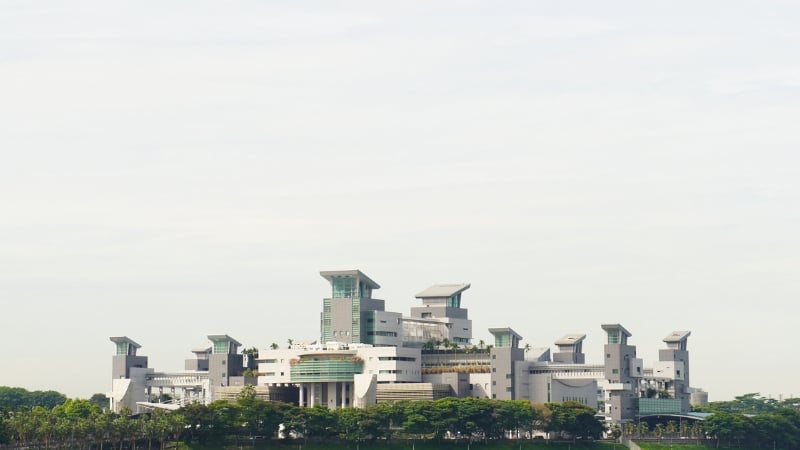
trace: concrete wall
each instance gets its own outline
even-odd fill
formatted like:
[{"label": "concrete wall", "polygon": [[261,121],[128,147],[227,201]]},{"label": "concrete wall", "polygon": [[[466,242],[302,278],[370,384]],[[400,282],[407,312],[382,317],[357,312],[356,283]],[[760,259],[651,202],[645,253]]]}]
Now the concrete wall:
[{"label": "concrete wall", "polygon": [[333,298],[331,301],[331,326],[332,340],[340,342],[349,343],[353,343],[352,304],[352,299],[348,298]]},{"label": "concrete wall", "polygon": [[616,422],[635,418],[636,413],[636,399],[638,395],[638,380],[631,376],[631,360],[636,359],[636,350],[635,346],[619,344],[605,344],[604,348],[605,358],[605,365],[604,374],[609,383],[609,393],[607,410],[612,420]]},{"label": "concrete wall", "polygon": [[235,376],[239,376],[243,369],[243,355],[239,354],[212,354],[209,358],[209,384],[212,391],[219,386],[230,386],[230,377]]},{"label": "concrete wall", "polygon": [[144,356],[118,355],[114,355],[112,358],[112,379],[126,378],[130,378],[130,368],[148,368],[148,357]]},{"label": "concrete wall", "polygon": [[491,382],[492,398],[508,400],[513,400],[515,397],[513,388],[515,383],[514,374],[514,363],[524,360],[524,349],[509,347],[493,348],[490,351],[491,375]]}]

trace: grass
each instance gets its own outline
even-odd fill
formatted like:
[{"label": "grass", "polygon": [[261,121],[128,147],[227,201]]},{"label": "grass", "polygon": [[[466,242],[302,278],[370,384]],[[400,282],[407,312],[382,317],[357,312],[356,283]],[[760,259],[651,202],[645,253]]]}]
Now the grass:
[{"label": "grass", "polygon": [[[320,442],[310,442],[306,444],[301,441],[281,441],[259,442],[254,446],[249,443],[242,443],[241,447],[234,445],[227,445],[223,448],[227,450],[241,449],[274,450],[615,450],[623,450],[624,446],[610,442],[580,442],[576,443],[566,442],[531,442],[497,441],[486,444],[478,442],[468,443],[464,441],[439,441],[415,442],[396,440],[391,442],[360,443]],[[200,446],[195,444],[191,446],[179,446],[180,450],[223,450],[221,446]]]}]

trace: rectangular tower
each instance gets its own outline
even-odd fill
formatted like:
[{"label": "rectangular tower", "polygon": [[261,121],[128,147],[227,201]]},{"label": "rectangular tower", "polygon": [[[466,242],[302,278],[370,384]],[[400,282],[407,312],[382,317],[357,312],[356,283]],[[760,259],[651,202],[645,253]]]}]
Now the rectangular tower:
[{"label": "rectangular tower", "polygon": [[406,321],[403,340],[405,346],[423,346],[426,342],[420,342],[420,337],[427,337],[432,340],[446,340],[461,347],[470,343],[472,338],[472,324],[468,317],[468,310],[462,307],[462,293],[471,287],[469,283],[462,283],[458,284],[447,284],[433,285],[414,296],[422,301],[422,306],[411,308],[411,317]]},{"label": "rectangular tower", "polygon": [[243,355],[238,353],[238,348],[242,345],[238,341],[227,335],[209,335],[208,338],[212,343],[211,353],[208,360],[209,384],[212,391],[217,387],[225,386],[229,386],[231,377],[240,376],[243,369]]},{"label": "rectangular tower", "polygon": [[607,332],[607,342],[604,346],[605,357],[604,364],[604,375],[607,382],[608,400],[606,411],[613,422],[617,423],[634,419],[637,413],[636,409],[638,393],[638,381],[643,375],[642,360],[636,358],[636,347],[627,344],[627,340],[632,334],[619,324],[604,324],[601,328]]},{"label": "rectangular tower", "polygon": [[343,270],[341,271],[323,271],[319,274],[331,284],[331,297],[323,299],[323,309],[320,326],[321,332],[321,343],[336,341],[346,343],[373,343],[368,337],[367,321],[372,317],[374,326],[375,315],[370,313],[374,311],[384,311],[385,301],[372,298],[372,291],[381,287],[360,270]]},{"label": "rectangular tower", "polygon": [[149,359],[145,356],[136,356],[136,350],[142,347],[131,339],[126,336],[120,337],[111,337],[110,340],[116,344],[116,352],[112,360],[112,379],[125,379],[130,378],[130,368],[147,368]]},{"label": "rectangular tower", "polygon": [[524,350],[518,347],[522,337],[509,327],[504,328],[490,328],[489,331],[495,338],[495,345],[491,348],[490,355],[491,374],[490,374],[492,398],[504,400],[514,400],[520,397],[516,391],[517,385],[517,378],[516,369],[517,363],[524,360]]},{"label": "rectangular tower", "polygon": [[671,371],[672,379],[664,387],[673,398],[681,401],[681,410],[685,412],[691,409],[690,400],[691,398],[689,374],[689,354],[687,348],[687,340],[691,333],[690,331],[675,331],[662,340],[667,344],[667,349],[659,349],[659,362],[671,363],[673,370]]}]

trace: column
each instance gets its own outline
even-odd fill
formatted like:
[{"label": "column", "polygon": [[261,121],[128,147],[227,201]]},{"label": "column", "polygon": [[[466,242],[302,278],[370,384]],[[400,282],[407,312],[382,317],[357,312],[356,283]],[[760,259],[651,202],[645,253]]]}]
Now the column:
[{"label": "column", "polygon": [[299,404],[300,408],[305,406],[305,401],[304,397],[305,393],[305,388],[303,383],[299,384]]},{"label": "column", "polygon": [[316,383],[310,383],[309,386],[310,390],[309,407],[314,407],[316,395],[315,396],[316,390]]},{"label": "column", "polygon": [[346,391],[347,383],[342,381],[341,386],[341,398],[342,396],[341,403],[341,407],[344,408],[346,407]]}]

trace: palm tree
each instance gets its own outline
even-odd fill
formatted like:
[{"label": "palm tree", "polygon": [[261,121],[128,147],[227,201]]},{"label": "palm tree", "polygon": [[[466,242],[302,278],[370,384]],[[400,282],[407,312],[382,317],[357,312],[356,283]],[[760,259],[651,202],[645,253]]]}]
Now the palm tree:
[{"label": "palm tree", "polygon": [[637,431],[639,435],[640,438],[646,437],[648,435],[649,431],[649,427],[647,423],[648,422],[640,422],[638,426],[638,430]]},{"label": "palm tree", "polygon": [[665,433],[669,436],[670,436],[674,435],[677,431],[677,423],[674,421],[668,421],[665,428]]},{"label": "palm tree", "polygon": [[290,349],[293,344],[293,339],[289,338],[288,340],[287,338],[287,343]]},{"label": "palm tree", "polygon": [[623,429],[624,429],[625,435],[629,437],[633,435],[635,431],[636,427],[634,423],[632,422],[626,422]]},{"label": "palm tree", "polygon": [[278,344],[273,342],[270,346],[270,349],[275,350],[279,349],[279,345]]}]

